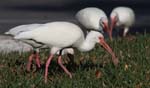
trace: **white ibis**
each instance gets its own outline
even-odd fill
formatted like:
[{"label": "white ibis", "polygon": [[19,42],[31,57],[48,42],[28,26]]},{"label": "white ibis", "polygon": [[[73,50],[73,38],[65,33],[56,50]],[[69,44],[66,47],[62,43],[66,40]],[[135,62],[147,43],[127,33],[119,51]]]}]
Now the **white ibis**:
[{"label": "white ibis", "polygon": [[[40,64],[39,53],[39,49],[42,48],[49,48],[47,46],[39,42],[37,42],[33,40],[21,40],[24,42],[30,45],[34,48],[34,52],[29,56],[27,67],[27,71],[30,71],[31,66],[33,58],[35,58],[36,62],[36,63],[39,69],[41,67]],[[10,34],[8,35],[16,36],[21,33],[24,32],[30,31],[35,29],[39,27],[45,25],[43,24],[27,24],[25,25],[20,25],[15,27],[11,29],[7,32],[4,33],[6,34]],[[68,54],[73,55],[74,54],[74,50],[71,48],[66,48],[68,49],[63,49],[61,54],[64,55],[64,54]],[[59,51],[56,53],[59,54]]]},{"label": "white ibis", "polygon": [[[52,22],[43,26],[39,27],[35,30],[30,31],[21,33],[13,38],[18,39],[28,40],[31,39],[44,44],[48,46],[49,47],[53,47],[51,50],[50,55],[46,63],[45,74],[45,83],[47,82],[48,70],[49,64],[50,64],[53,57],[56,52],[60,51],[65,48],[68,47],[76,47],[78,50],[83,51],[89,51],[94,48],[94,47],[96,43],[100,43],[112,56],[113,63],[116,65],[118,64],[118,60],[115,55],[111,48],[109,46],[104,40],[104,38],[102,34],[96,31],[90,31],[85,39],[84,36],[83,32],[80,27],[74,24],[69,22],[58,21],[56,22]],[[58,59],[58,62],[59,64],[68,75],[72,78],[72,76],[70,72],[65,68],[61,62],[61,54]]]},{"label": "white ibis", "polygon": [[129,30],[129,27],[132,26],[135,20],[135,16],[134,12],[131,8],[127,7],[117,7],[113,9],[110,15],[111,23],[111,25],[110,32],[108,33],[111,40],[112,40],[112,31],[115,26],[119,27],[123,27],[124,28],[123,35],[123,36],[127,36],[126,35]]},{"label": "white ibis", "polygon": [[103,32],[104,31],[102,30],[107,31],[109,30],[108,23],[108,19],[104,11],[101,9],[94,7],[86,7],[88,8],[81,9],[81,10],[77,12],[76,17],[76,18],[79,22],[80,23],[85,27],[85,28],[94,30],[101,31]]}]

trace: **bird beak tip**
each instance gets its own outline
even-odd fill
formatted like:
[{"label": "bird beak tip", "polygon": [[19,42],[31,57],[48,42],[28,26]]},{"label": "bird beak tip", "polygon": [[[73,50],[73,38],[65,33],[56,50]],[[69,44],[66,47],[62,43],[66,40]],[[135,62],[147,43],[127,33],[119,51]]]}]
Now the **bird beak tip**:
[{"label": "bird beak tip", "polygon": [[99,41],[100,45],[102,45],[104,49],[112,55],[112,60],[115,66],[117,66],[119,62],[118,57],[117,59],[114,53],[110,47],[105,41],[104,38],[100,37],[99,38],[100,43]]}]

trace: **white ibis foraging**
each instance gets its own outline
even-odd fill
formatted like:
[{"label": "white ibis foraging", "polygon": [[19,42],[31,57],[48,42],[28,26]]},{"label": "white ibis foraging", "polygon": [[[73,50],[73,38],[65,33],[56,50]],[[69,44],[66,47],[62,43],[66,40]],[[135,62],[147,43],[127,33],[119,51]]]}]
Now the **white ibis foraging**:
[{"label": "white ibis foraging", "polygon": [[129,30],[129,27],[132,26],[135,20],[135,16],[134,12],[131,8],[127,7],[117,7],[113,9],[110,15],[111,23],[111,25],[110,32],[108,33],[111,40],[112,40],[112,31],[115,26],[118,27],[123,27],[124,29],[123,34],[124,38]]},{"label": "white ibis foraging", "polygon": [[[36,63],[39,69],[41,66],[39,56],[39,52],[40,48],[49,48],[47,46],[39,42],[37,42],[33,40],[21,40],[24,42],[32,46],[34,49],[33,53],[29,56],[27,67],[27,71],[30,71],[32,62],[34,57],[36,61]],[[24,32],[30,31],[35,29],[39,27],[45,25],[43,24],[28,24],[24,25],[20,25],[10,29],[7,33],[6,31],[5,34],[10,34],[8,35],[16,36],[21,33]],[[65,48],[67,49],[63,49],[61,54],[64,55],[64,54],[73,55],[74,54],[74,50],[71,48]],[[59,51],[56,53],[59,54]]]},{"label": "white ibis foraging", "polygon": [[80,23],[85,27],[85,28],[94,30],[101,31],[103,32],[104,31],[102,30],[107,31],[109,30],[108,23],[108,19],[104,11],[101,9],[94,7],[86,7],[88,8],[81,9],[81,10],[77,12],[76,17],[76,18],[79,22]]},{"label": "white ibis foraging", "polygon": [[[45,83],[47,82],[48,70],[49,64],[50,64],[53,57],[56,52],[60,51],[65,48],[68,47],[76,47],[78,50],[83,51],[89,51],[94,48],[94,47],[96,43],[100,43],[112,56],[113,63],[116,65],[118,64],[118,60],[115,55],[111,48],[108,45],[104,40],[104,39],[103,35],[99,32],[95,31],[90,31],[86,37],[85,39],[84,34],[80,27],[74,24],[69,22],[58,21],[56,22],[52,22],[48,24],[43,25],[45,26],[40,27],[35,30],[30,31],[21,33],[19,35],[15,36],[15,39],[22,39],[26,40],[30,39],[34,40],[38,42],[40,42],[48,46],[49,47],[53,47],[51,50],[50,55],[46,63],[45,74]],[[61,62],[61,54],[58,59],[58,62],[59,64],[69,76],[71,79],[72,77],[72,76],[70,72],[65,68]]]}]

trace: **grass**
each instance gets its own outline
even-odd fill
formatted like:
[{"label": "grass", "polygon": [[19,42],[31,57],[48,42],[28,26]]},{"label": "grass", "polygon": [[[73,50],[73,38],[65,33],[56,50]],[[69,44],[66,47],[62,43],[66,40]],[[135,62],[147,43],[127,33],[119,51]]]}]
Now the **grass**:
[{"label": "grass", "polygon": [[45,88],[43,87],[52,88],[149,88],[150,86],[150,34],[146,34],[142,35],[130,36],[123,39],[122,38],[118,38],[113,41],[114,42],[107,41],[111,47],[112,47],[118,58],[120,62],[117,68],[114,66],[111,60],[111,56],[106,52],[99,46],[97,45],[95,49],[94,50],[87,53],[81,53],[77,51],[74,53],[76,53],[75,57],[74,62],[77,65],[75,66],[69,63],[68,62],[67,56],[63,56],[64,62],[63,60],[64,63],[67,67],[73,74],[73,78],[71,80],[58,65],[56,62],[56,56],[55,58],[52,62],[49,68],[48,83],[44,85],[44,81],[43,79],[45,63],[46,59],[48,55],[48,51],[44,51],[44,53],[41,53],[42,63],[43,65],[41,69],[36,70],[35,66],[33,64],[33,71],[29,73],[27,72],[26,71],[26,67],[27,59],[29,55],[29,53],[20,54],[16,52],[15,52],[8,54],[0,54],[0,88]]}]

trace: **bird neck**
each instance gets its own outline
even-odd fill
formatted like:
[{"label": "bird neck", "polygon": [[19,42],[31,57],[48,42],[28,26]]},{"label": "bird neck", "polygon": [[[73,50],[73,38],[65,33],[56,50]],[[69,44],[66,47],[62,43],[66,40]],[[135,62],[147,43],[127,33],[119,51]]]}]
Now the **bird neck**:
[{"label": "bird neck", "polygon": [[78,48],[79,50],[84,52],[89,51],[93,49],[96,43],[96,42],[91,34],[91,32],[89,32],[85,39],[80,45]]},{"label": "bird neck", "polygon": [[95,45],[96,44],[92,43],[86,41],[83,43],[82,44],[78,49],[83,52],[89,51],[93,49]]}]

